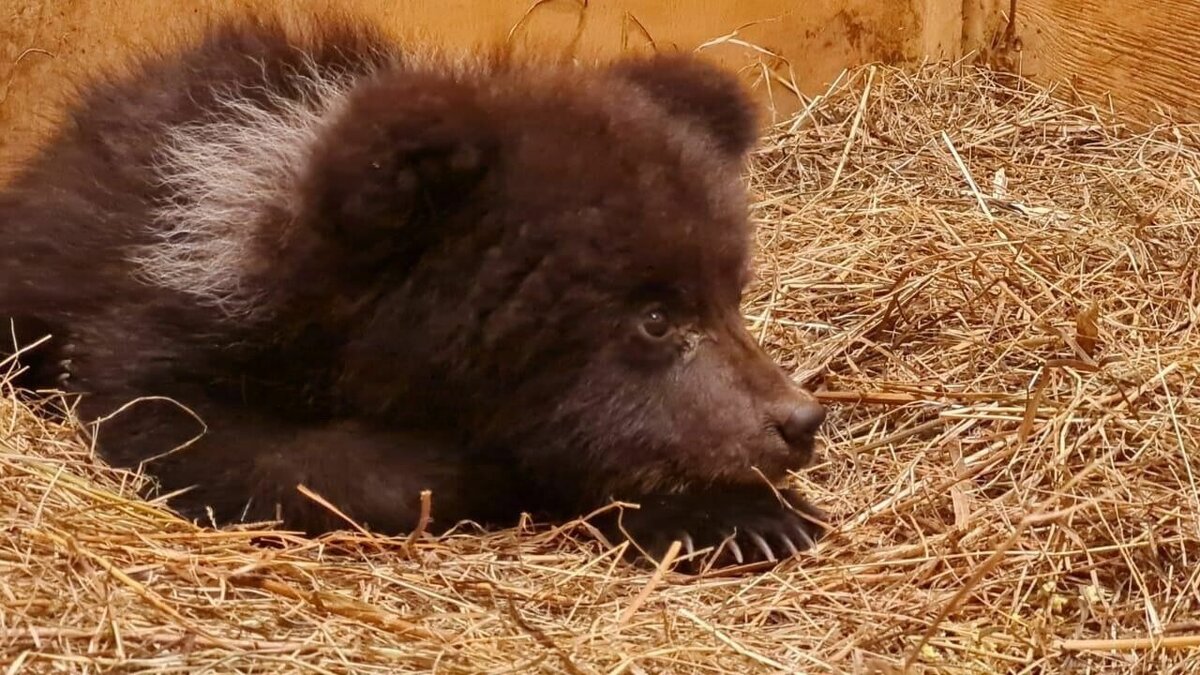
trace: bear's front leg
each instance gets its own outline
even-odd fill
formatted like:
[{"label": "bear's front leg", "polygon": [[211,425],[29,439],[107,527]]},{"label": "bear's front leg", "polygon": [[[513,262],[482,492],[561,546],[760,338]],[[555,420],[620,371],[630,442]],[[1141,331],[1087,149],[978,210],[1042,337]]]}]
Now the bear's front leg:
[{"label": "bear's front leg", "polygon": [[[103,455],[116,465],[135,469],[141,466],[157,480],[160,494],[172,494],[167,505],[185,517],[208,526],[275,521],[284,529],[315,535],[353,528],[349,521],[383,535],[407,534],[417,526],[421,511],[421,491],[431,491],[430,531],[445,531],[464,519],[484,525],[515,522],[520,510],[506,508],[518,491],[505,464],[468,456],[447,440],[428,435],[374,428],[355,421],[306,422],[276,417],[237,406],[193,401],[189,409],[161,400],[148,400],[98,420],[98,443]],[[299,490],[301,486],[334,507],[340,515]],[[90,409],[116,407],[92,398]]]},{"label": "bear's front leg", "polygon": [[608,523],[610,530],[629,538],[633,544],[631,552],[641,552],[659,560],[674,541],[681,541],[681,568],[695,572],[710,562],[713,567],[782,561],[801,551],[814,547],[827,531],[826,515],[795,490],[786,489],[774,491],[764,486],[723,489],[687,494],[660,496],[639,500],[639,509],[623,509]]},{"label": "bear's front leg", "polygon": [[285,441],[256,447],[247,480],[248,509],[236,516],[242,520],[281,520],[285,527],[315,535],[351,527],[350,522],[298,490],[302,484],[358,525],[383,535],[407,534],[419,525],[422,491],[430,491],[430,532],[441,533],[466,520],[483,525],[514,525],[521,512],[513,502],[519,493],[514,476],[503,463],[466,454],[449,442],[429,435],[372,429],[356,422],[342,422],[323,428],[302,430]]}]

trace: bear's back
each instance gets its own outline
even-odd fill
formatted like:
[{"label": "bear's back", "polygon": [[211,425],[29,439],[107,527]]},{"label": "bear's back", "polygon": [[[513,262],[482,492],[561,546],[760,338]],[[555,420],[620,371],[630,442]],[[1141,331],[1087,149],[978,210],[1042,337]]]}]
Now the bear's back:
[{"label": "bear's back", "polygon": [[171,144],[206,125],[211,133],[223,130],[211,123],[258,114],[259,147],[279,149],[279,143],[271,144],[266,119],[287,117],[287,109],[316,104],[349,78],[366,73],[394,57],[386,42],[364,29],[337,29],[304,41],[292,40],[276,25],[243,21],[220,26],[198,45],[178,54],[149,54],[126,68],[126,72],[99,78],[83,87],[55,134],[44,143],[38,156],[13,178],[0,195],[0,234],[7,244],[0,253],[0,311],[12,315],[54,307],[64,313],[77,312],[120,293],[138,294],[131,282],[127,251],[153,240],[156,221],[187,205],[188,172],[216,168],[221,156],[183,158],[203,165],[168,167],[180,150]]}]

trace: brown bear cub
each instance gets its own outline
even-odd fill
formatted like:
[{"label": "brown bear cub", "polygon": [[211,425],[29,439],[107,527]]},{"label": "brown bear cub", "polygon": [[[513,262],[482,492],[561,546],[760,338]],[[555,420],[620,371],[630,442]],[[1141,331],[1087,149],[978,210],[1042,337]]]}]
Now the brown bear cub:
[{"label": "brown bear cub", "polygon": [[296,490],[301,483],[376,532],[401,533],[417,525],[421,490],[432,490],[433,524],[440,531],[466,520],[489,527],[515,523],[522,512],[557,521],[583,515],[618,500],[642,505],[603,523],[654,556],[678,539],[686,549],[722,549],[719,563],[779,559],[813,545],[823,531],[819,511],[782,484],[788,472],[808,465],[825,410],[789,379],[748,334],[738,307],[750,274],[752,236],[742,169],[757,135],[753,105],[732,75],[687,56],[636,57],[594,66],[540,65],[501,58],[460,61],[407,54],[367,30],[343,28],[300,40],[268,25],[241,22],[220,28],[183,53],[144,59],[131,75],[91,84],[58,132],[0,196],[0,312],[25,340],[53,336],[30,355],[24,386],[55,386],[80,395],[79,414],[96,425],[98,448],[109,462],[150,472],[181,514],[208,523],[273,520],[314,534],[346,526],[344,521]]}]

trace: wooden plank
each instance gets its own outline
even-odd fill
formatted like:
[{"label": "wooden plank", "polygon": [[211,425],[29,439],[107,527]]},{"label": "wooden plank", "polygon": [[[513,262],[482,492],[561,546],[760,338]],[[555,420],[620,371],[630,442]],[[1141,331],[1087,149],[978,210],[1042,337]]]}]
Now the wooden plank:
[{"label": "wooden plank", "polygon": [[[767,57],[750,46],[725,43],[705,51],[714,58],[745,73],[763,97],[787,115],[797,103],[776,81],[768,87],[762,75],[764,65],[791,79],[806,93],[819,92],[845,68],[866,62],[957,57],[960,49],[964,0],[662,0],[614,0],[583,2],[579,0],[543,1],[513,35],[523,49],[574,50],[581,55],[606,56],[624,49],[646,49],[651,41],[661,47],[690,49],[739,29],[740,39],[780,55],[781,59]],[[24,0],[0,3],[0,169],[0,180],[31,152],[61,111],[61,102],[75,84],[145,48],[176,44],[195,35],[199,26],[215,17],[271,9],[295,20],[331,7],[347,15],[369,17],[400,36],[459,47],[502,42],[534,4],[534,0],[328,0],[280,3],[264,0]]]},{"label": "wooden plank", "polygon": [[1200,0],[1018,0],[1017,29],[1021,49],[1016,65],[1022,72],[1040,83],[1068,82],[1089,100],[1103,102],[1110,96],[1116,108],[1136,118],[1147,120],[1158,105],[1170,110],[1182,121],[1200,121]]}]

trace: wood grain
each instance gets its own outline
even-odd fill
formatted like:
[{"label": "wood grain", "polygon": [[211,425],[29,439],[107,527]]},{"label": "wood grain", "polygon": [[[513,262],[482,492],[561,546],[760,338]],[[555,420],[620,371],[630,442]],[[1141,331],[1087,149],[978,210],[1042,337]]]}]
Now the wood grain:
[{"label": "wood grain", "polygon": [[704,50],[713,58],[743,72],[766,102],[786,116],[798,103],[776,80],[768,88],[763,78],[764,66],[795,82],[805,93],[818,93],[844,69],[866,62],[917,59],[927,55],[956,59],[960,43],[962,0],[646,0],[452,0],[89,0],[0,0],[0,181],[33,150],[57,118],[72,87],[96,73],[112,69],[143,49],[177,45],[194,37],[200,26],[216,17],[270,11],[300,23],[330,11],[372,19],[399,38],[462,47],[502,42],[511,35],[520,50],[572,50],[583,56],[608,56],[627,49],[674,48],[690,49],[737,31],[740,39],[780,55],[780,60],[729,42]]},{"label": "wood grain", "polygon": [[1019,66],[1023,73],[1042,83],[1068,82],[1089,100],[1104,102],[1110,95],[1114,107],[1145,122],[1158,105],[1173,112],[1182,121],[1200,121],[1200,0],[1019,0],[1017,25],[1021,48]]}]

